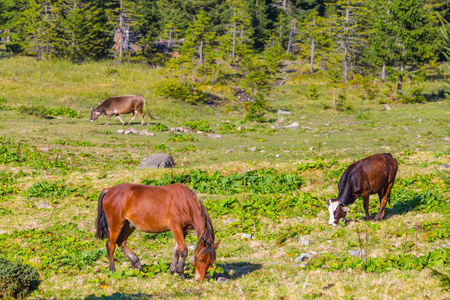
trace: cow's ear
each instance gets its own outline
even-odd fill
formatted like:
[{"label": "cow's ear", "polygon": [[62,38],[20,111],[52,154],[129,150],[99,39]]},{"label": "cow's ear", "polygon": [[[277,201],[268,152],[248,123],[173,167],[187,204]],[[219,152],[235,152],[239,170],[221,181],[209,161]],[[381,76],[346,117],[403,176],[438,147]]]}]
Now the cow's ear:
[{"label": "cow's ear", "polygon": [[327,207],[331,206],[330,205],[331,200],[329,201],[330,200],[325,200],[328,202],[324,205]]},{"label": "cow's ear", "polygon": [[94,108],[92,107],[89,108],[92,110],[94,110]]},{"label": "cow's ear", "polygon": [[347,206],[343,205],[342,208],[342,210],[345,212],[347,212],[351,209]]}]

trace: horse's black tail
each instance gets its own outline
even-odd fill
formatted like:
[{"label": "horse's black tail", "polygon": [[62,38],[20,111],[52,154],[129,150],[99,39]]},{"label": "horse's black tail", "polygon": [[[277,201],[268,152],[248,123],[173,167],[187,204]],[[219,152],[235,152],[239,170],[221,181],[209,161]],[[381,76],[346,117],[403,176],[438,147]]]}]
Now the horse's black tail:
[{"label": "horse's black tail", "polygon": [[108,190],[104,189],[101,193],[98,200],[98,212],[96,221],[95,226],[96,224],[96,232],[95,237],[98,239],[105,239],[108,237],[109,233],[108,223],[107,220],[103,206],[103,199],[106,194]]}]

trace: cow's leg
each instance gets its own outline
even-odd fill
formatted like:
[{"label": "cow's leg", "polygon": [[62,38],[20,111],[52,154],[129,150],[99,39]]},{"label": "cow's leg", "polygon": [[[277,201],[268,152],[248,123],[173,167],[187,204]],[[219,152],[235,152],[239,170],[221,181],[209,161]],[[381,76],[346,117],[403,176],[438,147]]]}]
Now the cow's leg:
[{"label": "cow's leg", "polygon": [[143,112],[139,112],[139,113],[141,117],[141,125],[144,125],[144,113]]},{"label": "cow's leg", "polygon": [[137,113],[136,109],[133,113],[133,115],[129,122],[128,123],[129,126],[131,123],[137,115]]},{"label": "cow's leg", "polygon": [[363,196],[363,206],[365,213],[365,220],[368,221],[370,220],[369,207],[369,201],[370,195],[366,195],[368,196]]},{"label": "cow's leg", "polygon": [[110,125],[108,124],[111,117],[111,115],[107,115],[107,120],[105,124],[105,126],[106,126]]},{"label": "cow's leg", "polygon": [[134,231],[136,227],[132,226],[128,220],[126,220],[119,236],[116,243],[121,249],[124,255],[129,259],[135,270],[137,270],[141,269],[141,264],[140,260],[137,255],[132,252],[126,245],[127,239]]},{"label": "cow's leg", "polygon": [[116,116],[120,121],[122,124],[123,127],[124,125],[124,121],[121,119],[119,114],[116,115]]},{"label": "cow's leg", "polygon": [[176,243],[174,249],[174,254],[172,262],[170,268],[170,273],[172,274],[177,273],[180,277],[184,278],[184,268],[185,262],[188,252],[187,247],[185,243],[185,234],[179,224],[171,229],[175,239]]},{"label": "cow's leg", "polygon": [[394,183],[395,182],[390,183],[384,193],[383,197],[380,202],[380,209],[374,219],[376,221],[378,221],[384,218],[385,212],[385,208],[387,203],[390,198],[390,194]]}]

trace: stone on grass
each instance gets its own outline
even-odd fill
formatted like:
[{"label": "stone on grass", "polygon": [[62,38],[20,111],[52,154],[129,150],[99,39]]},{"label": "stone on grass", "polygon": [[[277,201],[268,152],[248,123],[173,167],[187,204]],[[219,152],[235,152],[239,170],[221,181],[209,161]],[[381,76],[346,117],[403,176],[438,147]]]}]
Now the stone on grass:
[{"label": "stone on grass", "polygon": [[302,253],[300,256],[295,259],[295,262],[301,262],[305,260],[308,260],[310,257],[310,255],[306,253]]},{"label": "stone on grass", "polygon": [[227,154],[233,153],[235,151],[231,149],[227,150],[224,152]]},{"label": "stone on grass", "polygon": [[45,208],[49,208],[49,202],[46,201],[42,203],[37,207],[40,209]]},{"label": "stone on grass", "polygon": [[208,137],[211,138],[220,138],[218,139],[223,138],[223,136],[219,134],[215,135],[217,134],[208,134]]},{"label": "stone on grass", "polygon": [[158,154],[153,154],[144,158],[141,162],[138,168],[141,169],[147,169],[166,168],[173,168],[175,165],[173,158],[169,155],[165,153],[156,153]]},{"label": "stone on grass", "polygon": [[124,132],[125,135],[132,134],[132,133],[129,129],[125,131]]},{"label": "stone on grass", "polygon": [[282,115],[291,115],[291,112],[289,111],[278,110],[277,113],[277,114]]},{"label": "stone on grass", "polygon": [[256,147],[252,147],[252,148],[247,149],[252,152],[255,152],[256,151]]},{"label": "stone on grass", "polygon": [[284,122],[284,118],[283,117],[279,118],[276,122],[278,124],[279,124]]},{"label": "stone on grass", "polygon": [[349,253],[350,256],[354,256],[361,257],[365,255],[366,254],[364,250],[350,250]]},{"label": "stone on grass", "polygon": [[228,283],[230,280],[228,278],[222,277],[218,277],[217,279],[217,283]]},{"label": "stone on grass", "polygon": [[421,123],[424,121],[422,119],[418,119],[418,122]]},{"label": "stone on grass", "polygon": [[197,131],[198,134],[203,134],[203,132],[201,131]]},{"label": "stone on grass", "polygon": [[301,236],[300,236],[298,240],[298,243],[302,246],[308,246],[310,244],[309,239],[308,241],[305,237]]},{"label": "stone on grass", "polygon": [[243,233],[241,236],[241,239],[248,239],[250,240],[254,237],[250,234]]},{"label": "stone on grass", "polygon": [[283,127],[285,128],[288,129],[298,129],[299,127],[299,126],[298,122],[295,122],[289,125]]},{"label": "stone on grass", "polygon": [[302,268],[306,268],[310,265],[307,263],[302,263],[298,264],[293,265],[296,267]]},{"label": "stone on grass", "polygon": [[450,169],[450,165],[448,164],[441,164],[440,167],[442,169]]},{"label": "stone on grass", "polygon": [[131,133],[135,134],[139,132],[139,131],[131,127],[128,129]]},{"label": "stone on grass", "polygon": [[446,248],[450,248],[450,243],[446,244],[443,244],[442,247]]},{"label": "stone on grass", "polygon": [[391,108],[388,104],[384,104],[385,109],[387,110],[391,110]]}]

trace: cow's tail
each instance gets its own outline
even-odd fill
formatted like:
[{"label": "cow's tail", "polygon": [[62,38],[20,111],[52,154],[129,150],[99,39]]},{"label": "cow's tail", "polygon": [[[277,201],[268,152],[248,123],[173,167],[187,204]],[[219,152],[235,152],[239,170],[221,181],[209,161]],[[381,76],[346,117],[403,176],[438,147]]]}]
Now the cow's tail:
[{"label": "cow's tail", "polygon": [[103,206],[103,199],[106,194],[108,190],[109,189],[104,189],[101,193],[98,200],[98,209],[97,218],[95,224],[96,228],[96,232],[95,237],[98,239],[105,239],[108,237],[109,233],[108,223],[107,220]]},{"label": "cow's tail", "polygon": [[151,119],[153,120],[154,118],[150,113],[147,108],[145,100],[145,99],[143,96],[144,100],[145,110],[150,118]]}]

